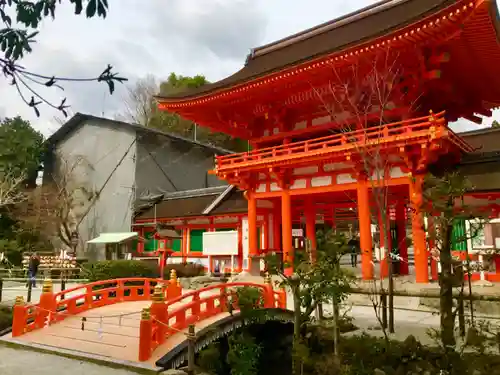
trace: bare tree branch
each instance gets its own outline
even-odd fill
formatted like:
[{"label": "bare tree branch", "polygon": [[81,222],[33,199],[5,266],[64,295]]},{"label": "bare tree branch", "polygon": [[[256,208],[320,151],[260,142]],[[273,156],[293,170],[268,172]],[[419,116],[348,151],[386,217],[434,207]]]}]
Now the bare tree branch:
[{"label": "bare tree branch", "polygon": [[16,176],[10,173],[6,173],[4,176],[0,176],[0,208],[8,206],[16,205],[26,200],[27,198],[23,188],[23,184],[26,178],[24,175]]}]

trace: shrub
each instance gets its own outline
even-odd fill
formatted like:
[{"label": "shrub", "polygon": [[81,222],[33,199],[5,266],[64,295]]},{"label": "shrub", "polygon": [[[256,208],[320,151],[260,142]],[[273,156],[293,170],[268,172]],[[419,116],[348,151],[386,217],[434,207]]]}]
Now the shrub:
[{"label": "shrub", "polygon": [[0,306],[0,331],[2,331],[12,326],[12,310],[10,307],[4,306]]},{"label": "shrub", "polygon": [[157,277],[157,270],[144,262],[133,260],[114,260],[110,261],[102,261],[86,264],[84,268],[84,272],[85,276],[90,282],[97,281],[121,278],[141,277],[146,278],[152,278]]},{"label": "shrub", "polygon": [[177,274],[177,277],[195,277],[204,275],[205,271],[203,265],[194,263],[180,263],[178,264],[167,264],[165,268],[164,277],[165,279],[169,279],[171,270],[175,270]]},{"label": "shrub", "polygon": [[[87,264],[83,267],[84,275],[90,282],[104,280],[135,277],[142,278],[154,278],[158,277],[158,268],[155,264],[134,260],[114,260],[110,261],[101,261]],[[175,269],[178,277],[192,277],[199,276],[204,274],[204,269],[202,265],[190,263],[184,264],[169,264],[165,267],[165,271],[164,275],[165,279],[170,279],[170,270]]]}]

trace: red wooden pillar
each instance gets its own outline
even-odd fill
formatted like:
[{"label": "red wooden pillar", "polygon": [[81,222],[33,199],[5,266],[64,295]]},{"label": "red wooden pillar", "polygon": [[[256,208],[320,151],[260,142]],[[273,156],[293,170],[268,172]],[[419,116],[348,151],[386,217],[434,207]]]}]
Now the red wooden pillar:
[{"label": "red wooden pillar", "polygon": [[258,256],[258,246],[257,215],[257,210],[256,201],[255,197],[252,192],[248,191],[247,193],[248,205],[248,217],[249,251],[249,257]]},{"label": "red wooden pillar", "polygon": [[243,270],[243,241],[242,224],[242,220],[240,216],[237,229],[238,233],[238,257],[237,255],[238,263],[237,272],[242,272]]},{"label": "red wooden pillar", "polygon": [[373,263],[371,227],[371,222],[370,218],[371,216],[369,202],[369,196],[368,183],[364,177],[358,181],[357,193],[358,213],[359,223],[360,241],[362,269],[362,278],[365,280],[372,280],[374,275],[373,268]]},{"label": "red wooden pillar", "polygon": [[269,212],[265,211],[264,215],[264,219],[262,229],[262,250],[268,251],[269,247],[269,232],[270,228],[269,223]]},{"label": "red wooden pillar", "polygon": [[273,215],[273,249],[276,250],[281,250],[281,212],[280,203],[277,199],[274,204]]},{"label": "red wooden pillar", "polygon": [[410,196],[412,211],[411,219],[412,225],[415,266],[416,282],[419,283],[428,283],[429,279],[428,260],[423,215],[421,211],[421,206],[423,202],[422,192],[423,176],[418,175],[410,178]]},{"label": "red wooden pillar", "polygon": [[438,280],[438,261],[435,257],[435,252],[434,250],[436,246],[435,241],[435,225],[433,216],[428,216],[427,221],[428,225],[429,245],[429,252],[431,272],[431,280],[435,281]]},{"label": "red wooden pillar", "polygon": [[400,275],[409,275],[408,247],[406,233],[406,214],[404,202],[401,201],[396,204],[396,226],[398,243],[397,246],[399,250],[400,261],[399,270]]}]

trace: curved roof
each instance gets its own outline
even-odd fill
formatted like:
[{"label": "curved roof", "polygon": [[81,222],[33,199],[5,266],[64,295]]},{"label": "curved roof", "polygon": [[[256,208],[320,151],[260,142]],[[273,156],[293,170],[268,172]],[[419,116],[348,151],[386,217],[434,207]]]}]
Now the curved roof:
[{"label": "curved roof", "polygon": [[251,81],[260,77],[309,60],[335,52],[388,34],[418,21],[451,5],[462,2],[459,0],[384,0],[357,11],[272,43],[253,49],[247,58],[245,65],[241,70],[230,76],[217,82],[194,89],[166,96],[160,96],[156,98],[163,102],[174,102],[209,95],[213,92],[229,88],[236,85]]}]

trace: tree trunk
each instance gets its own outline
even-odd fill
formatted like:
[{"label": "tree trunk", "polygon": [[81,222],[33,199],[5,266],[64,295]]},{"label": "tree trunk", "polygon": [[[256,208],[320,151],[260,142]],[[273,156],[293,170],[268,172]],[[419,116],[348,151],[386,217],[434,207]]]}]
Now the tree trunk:
[{"label": "tree trunk", "polygon": [[333,302],[333,319],[334,341],[334,354],[337,358],[338,360],[339,356],[340,350],[339,350],[340,334],[340,321],[339,304],[337,298],[334,297]]},{"label": "tree trunk", "polygon": [[316,318],[318,321],[322,321],[324,318],[323,305],[321,303],[317,305],[316,312]]},{"label": "tree trunk", "polygon": [[440,315],[441,337],[442,344],[447,352],[451,350],[455,347],[454,325],[453,306],[453,284],[452,265],[451,246],[453,225],[450,225],[448,222],[443,225],[443,229],[442,233],[443,239],[440,255],[441,274],[440,277]]},{"label": "tree trunk", "polygon": [[292,290],[294,309],[294,332],[293,337],[292,360],[292,373],[296,375],[300,374],[301,365],[302,361],[299,355],[299,346],[301,342],[301,327],[302,323],[301,306],[301,302],[299,294],[299,286],[292,286]]}]

